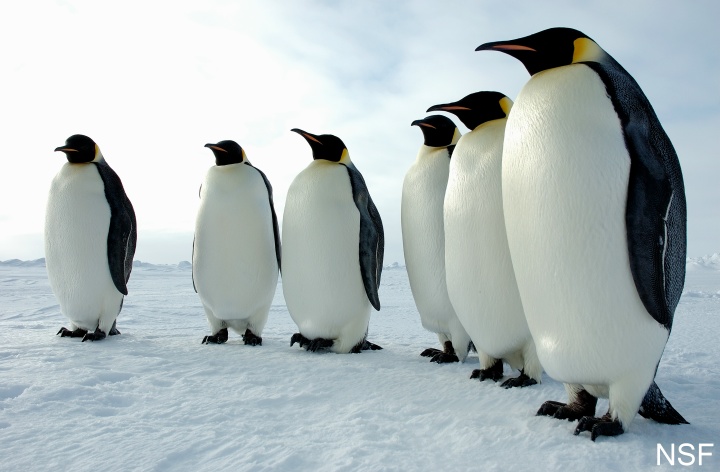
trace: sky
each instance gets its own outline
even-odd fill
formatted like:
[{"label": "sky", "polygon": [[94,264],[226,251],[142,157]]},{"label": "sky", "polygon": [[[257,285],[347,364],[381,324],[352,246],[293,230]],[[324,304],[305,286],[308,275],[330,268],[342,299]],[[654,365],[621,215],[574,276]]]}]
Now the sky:
[{"label": "sky", "polygon": [[52,152],[72,134],[87,134],[99,145],[106,159],[121,178],[138,217],[137,259],[158,264],[190,260],[199,187],[214,158],[204,144],[227,139],[238,141],[253,164],[265,172],[273,186],[277,217],[282,218],[286,192],[293,178],[312,161],[310,147],[292,128],[341,137],[366,181],[385,225],[386,263],[403,262],[400,222],[402,180],[422,144],[422,132],[409,124],[428,115],[426,108],[482,90],[497,90],[514,99],[529,77],[519,61],[500,53],[473,51],[484,42],[517,38],[554,26],[574,27],[593,38],[635,78],[648,97],[679,155],[688,199],[688,256],[699,256],[720,251],[720,160],[716,140],[720,127],[720,40],[716,31],[720,5],[716,0],[669,1],[665,0],[611,0],[535,2],[446,1],[210,0],[96,2],[92,0],[6,2],[0,9],[0,41],[3,45],[0,66],[0,129],[3,151],[0,172],[0,260],[42,258],[44,214],[50,182],[65,161],[64,154]]}]

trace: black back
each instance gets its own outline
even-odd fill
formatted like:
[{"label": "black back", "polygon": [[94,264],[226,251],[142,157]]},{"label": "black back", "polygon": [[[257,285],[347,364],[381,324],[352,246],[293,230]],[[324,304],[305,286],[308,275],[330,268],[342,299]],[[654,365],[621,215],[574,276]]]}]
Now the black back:
[{"label": "black back", "polygon": [[375,205],[370,196],[367,186],[361,173],[351,163],[346,166],[350,180],[354,202],[360,214],[359,255],[361,274],[366,293],[372,305],[376,310],[380,311],[380,304],[378,292],[383,265],[384,251],[384,232],[381,217]]},{"label": "black back", "polygon": [[258,172],[263,179],[268,193],[269,203],[271,211],[276,255],[278,268],[281,273],[281,243],[278,222],[274,207],[272,186],[264,173],[246,161],[244,163]]},{"label": "black back", "polygon": [[674,312],[681,296],[685,275],[686,243],[686,202],[683,179],[678,157],[670,140],[661,125],[650,103],[635,80],[610,56],[603,63],[589,62],[583,63],[595,71],[603,81],[621,123],[626,147],[630,155],[631,163],[626,210],[627,239],[631,271],[639,295],[649,313],[669,330],[672,326]]},{"label": "black back", "polygon": [[118,291],[124,295],[128,294],[127,285],[132,269],[132,264],[137,242],[137,227],[136,218],[133,207],[125,192],[121,181],[119,177],[104,160],[92,162],[96,167],[104,184],[105,195],[111,211],[111,217],[107,240],[107,257],[112,279]]}]

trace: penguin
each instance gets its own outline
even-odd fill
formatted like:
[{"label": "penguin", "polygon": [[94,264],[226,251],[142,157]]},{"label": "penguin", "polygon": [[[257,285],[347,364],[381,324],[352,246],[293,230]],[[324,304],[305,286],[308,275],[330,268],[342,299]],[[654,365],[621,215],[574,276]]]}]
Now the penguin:
[{"label": "penguin", "polygon": [[443,363],[464,361],[468,354],[470,338],[456,315],[448,295],[445,272],[445,238],[443,226],[443,203],[452,152],[461,135],[454,123],[449,118],[439,115],[433,115],[412,122],[411,126],[418,126],[423,133],[424,141],[414,162],[406,173],[402,187],[401,222],[404,256],[411,290],[423,327],[437,335],[443,350],[428,348],[420,354],[425,357],[430,357],[432,362]]},{"label": "penguin", "polygon": [[245,345],[262,345],[262,332],[266,323],[276,288],[281,261],[281,249],[277,218],[274,208],[272,187],[265,174],[250,163],[243,148],[233,140],[205,144],[215,155],[215,166],[210,167],[200,190],[200,204],[197,215],[193,248],[192,271],[193,285],[201,300],[212,334],[203,338],[202,344],[222,344],[228,340],[228,327],[241,334]]},{"label": "penguin", "polygon": [[[543,367],[550,376],[566,384],[569,403],[546,402],[537,414],[579,421],[574,433],[590,432],[591,439],[625,433],[637,413],[660,422],[672,424],[688,423],[665,398],[653,379],[672,327],[674,313],[684,285],[686,248],[686,203],[680,162],[650,103],[633,77],[593,40],[581,32],[570,28],[552,28],[519,39],[486,43],[475,50],[501,51],[521,61],[531,76],[518,95],[507,123],[503,149],[502,188],[508,242],[526,317]],[[609,397],[609,410],[603,417],[595,417],[597,397]]]},{"label": "penguin", "polygon": [[330,134],[317,135],[295,128],[291,130],[301,135],[312,148],[313,161],[295,177],[288,190],[282,222],[283,265],[282,280],[283,292],[289,313],[300,330],[291,337],[290,346],[297,342],[308,351],[329,350],[336,353],[358,352],[368,349],[382,349],[378,345],[368,342],[367,336],[371,307],[380,311],[380,301],[378,295],[384,252],[384,235],[381,217],[369,193],[363,177],[351,161],[348,151],[341,139]]},{"label": "penguin", "polygon": [[511,261],[504,221],[501,182],[502,152],[506,121],[512,106],[512,100],[500,92],[483,91],[468,95],[459,101],[430,107],[427,111],[442,111],[451,113],[458,117],[469,130],[458,142],[450,166],[448,182],[444,200],[445,258],[448,292],[458,317],[470,336],[479,356],[481,369],[474,370],[470,378],[500,380],[503,376],[503,360],[521,373],[518,377],[510,378],[501,384],[504,388],[529,386],[540,382],[543,370],[526,320]]},{"label": "penguin", "polygon": [[54,150],[65,153],[68,162],[63,165],[51,183],[46,211],[44,234],[46,266],[51,287],[59,302],[61,311],[70,320],[70,328],[63,327],[56,333],[62,337],[82,337],[82,341],[98,341],[109,335],[120,335],[116,325],[116,319],[122,307],[124,296],[128,294],[128,285],[137,238],[137,228],[134,210],[119,177],[108,164],[96,143],[89,137],[77,134],[69,137],[64,144]]}]

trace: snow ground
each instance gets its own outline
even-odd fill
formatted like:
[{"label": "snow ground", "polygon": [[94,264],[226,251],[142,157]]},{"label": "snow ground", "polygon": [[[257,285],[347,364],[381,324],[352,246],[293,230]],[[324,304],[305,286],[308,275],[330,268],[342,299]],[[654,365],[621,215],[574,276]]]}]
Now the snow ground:
[{"label": "snow ground", "polygon": [[[438,347],[436,336],[422,329],[403,268],[384,270],[380,294],[383,310],[372,315],[369,339],[386,349],[355,354],[310,353],[288,344],[295,327],[286,310],[279,284],[261,346],[245,346],[234,332],[226,345],[201,345],[202,336],[210,333],[198,298],[192,289],[190,265],[166,266],[137,263],[117,326],[123,334],[94,343],[54,336],[66,321],[59,311],[41,261],[0,263],[0,471],[103,470],[113,471],[284,470],[497,470],[580,471],[669,470],[679,467],[679,453],[674,468],[661,456],[662,467],[656,466],[658,442],[669,452],[672,444],[691,443],[695,448],[695,468],[699,443],[712,443],[701,468],[720,471],[720,372],[717,361],[720,357],[720,255],[688,260],[686,288],[677,311],[674,328],[655,379],[666,396],[691,424],[678,426],[661,425],[637,416],[626,435],[591,442],[587,434],[573,437],[574,424],[533,415],[544,400],[566,400],[562,385],[546,377],[541,385],[523,389],[503,390],[499,385],[468,379],[478,360],[473,356],[465,364],[437,365],[418,355],[425,347]],[[599,401],[598,414],[605,412],[607,401]]]}]

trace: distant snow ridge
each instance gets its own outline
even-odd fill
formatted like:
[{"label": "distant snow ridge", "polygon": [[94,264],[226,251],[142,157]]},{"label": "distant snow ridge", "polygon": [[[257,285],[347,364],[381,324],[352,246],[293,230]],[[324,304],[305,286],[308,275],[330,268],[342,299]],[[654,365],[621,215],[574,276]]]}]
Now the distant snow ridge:
[{"label": "distant snow ridge", "polygon": [[34,260],[28,261],[24,261],[16,259],[12,259],[4,261],[0,261],[0,266],[11,267],[45,267],[45,258],[41,258]]},{"label": "distant snow ridge", "polygon": [[720,253],[715,253],[713,254],[700,257],[696,258],[686,258],[686,270],[709,270],[720,271]]},{"label": "distant snow ridge", "polygon": [[182,261],[177,264],[154,264],[145,262],[138,260],[133,260],[133,268],[140,268],[152,271],[159,271],[166,272],[178,270],[188,270],[192,269],[192,264],[188,261]]}]

